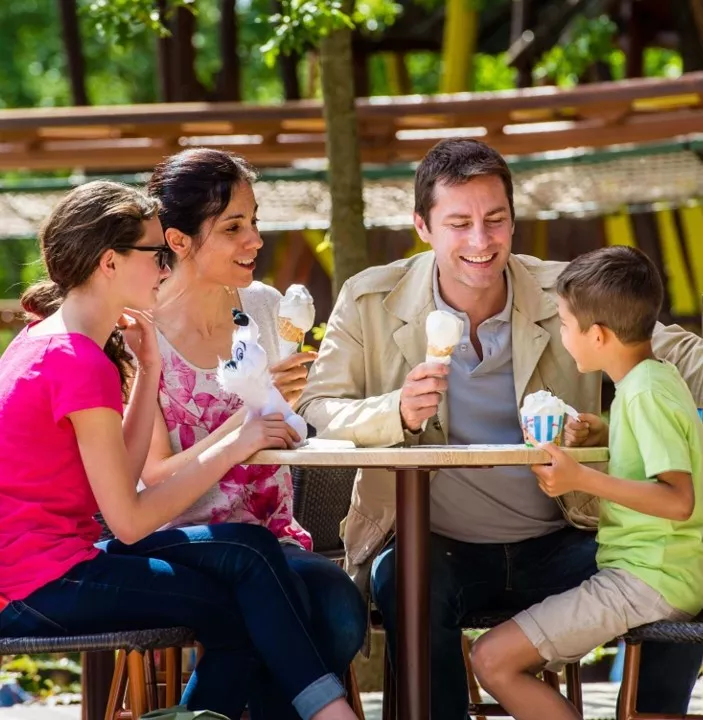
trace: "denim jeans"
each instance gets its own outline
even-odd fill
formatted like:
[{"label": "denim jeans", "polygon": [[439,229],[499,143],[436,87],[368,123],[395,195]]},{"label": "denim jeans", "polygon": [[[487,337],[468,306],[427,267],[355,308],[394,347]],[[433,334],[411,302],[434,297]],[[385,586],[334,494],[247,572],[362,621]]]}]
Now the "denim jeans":
[{"label": "denim jeans", "polygon": [[[341,678],[363,643],[367,622],[367,608],[362,596],[345,571],[335,563],[315,553],[305,551],[292,543],[281,546],[296,588],[298,598],[309,622],[312,638],[327,668]],[[247,695],[249,714],[252,720],[298,720],[299,716],[275,675],[252,646],[247,666],[250,670]],[[131,547],[114,540],[104,544],[107,551],[117,553],[137,553],[168,560],[190,567],[195,557],[196,561],[193,567],[201,569],[200,557],[194,555],[188,546],[181,553],[178,548],[170,546],[165,554],[162,548],[161,533],[156,533],[146,540]],[[196,537],[216,526],[183,528],[189,536]],[[240,608],[234,607],[231,612],[236,613],[243,625]],[[294,652],[290,654],[289,663],[297,662]]]},{"label": "denim jeans", "polygon": [[[345,694],[341,683],[327,668],[315,646],[295,584],[278,541],[267,529],[258,526],[230,524],[158,532],[131,546],[112,540],[109,553],[102,552],[95,559],[78,564],[61,579],[47,584],[22,601],[11,603],[0,615],[0,635],[8,637],[106,632],[153,627],[185,626],[191,628],[206,650],[184,693],[183,702],[191,709],[211,709],[234,719],[240,717],[248,699],[248,682],[257,668],[252,658],[261,657],[300,716],[307,720],[329,703]],[[170,554],[189,558],[188,566],[169,558]],[[160,554],[159,558],[147,556],[149,547]]]},{"label": "denim jeans", "polygon": [[[294,573],[302,600],[309,614],[313,638],[327,667],[340,677],[344,674],[363,643],[367,625],[367,607],[362,595],[346,573],[339,565],[315,553],[304,551],[296,545],[287,544],[282,547],[289,566]],[[298,720],[299,716],[280,690],[278,684],[268,669],[260,667],[250,682],[249,713],[252,720]]]},{"label": "denim jeans", "polygon": [[[597,571],[595,534],[568,527],[545,536],[510,544],[481,544],[465,543],[435,534],[431,534],[430,547],[431,701],[432,717],[444,720],[466,720],[468,705],[468,691],[461,645],[461,633],[465,617],[483,611],[519,611],[554,594],[573,588]],[[693,645],[645,644],[643,648],[637,706],[641,712],[684,714],[703,658],[703,648]],[[391,659],[395,659],[397,624],[395,601],[395,548],[390,544],[374,561],[371,580],[373,598],[383,617]]]}]

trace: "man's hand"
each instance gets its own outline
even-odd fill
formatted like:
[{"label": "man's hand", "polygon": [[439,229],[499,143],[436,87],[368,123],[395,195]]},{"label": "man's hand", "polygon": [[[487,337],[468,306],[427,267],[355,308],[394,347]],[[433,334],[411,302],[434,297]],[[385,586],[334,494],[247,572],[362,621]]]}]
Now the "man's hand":
[{"label": "man's hand", "polygon": [[420,430],[424,422],[437,413],[442,393],[446,392],[448,385],[447,377],[449,372],[449,366],[437,363],[421,363],[408,374],[401,389],[400,402],[400,412],[402,421],[405,428],[411,431]]},{"label": "man's hand", "polygon": [[551,465],[535,465],[530,467],[537,477],[540,489],[550,497],[556,497],[571,491],[580,489],[580,477],[582,466],[557,446],[551,443],[540,444],[535,442],[535,447],[547,451],[551,457]]},{"label": "man's hand", "polygon": [[599,416],[587,413],[581,413],[578,420],[568,417],[564,428],[564,444],[567,446],[577,447],[581,446],[585,447],[608,446],[609,427]]}]

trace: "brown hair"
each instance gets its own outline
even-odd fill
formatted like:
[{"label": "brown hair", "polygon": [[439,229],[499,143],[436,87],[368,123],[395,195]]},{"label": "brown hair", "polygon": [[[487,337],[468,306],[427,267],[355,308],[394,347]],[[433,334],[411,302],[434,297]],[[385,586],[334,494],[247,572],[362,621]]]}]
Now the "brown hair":
[{"label": "brown hair", "polygon": [[[42,257],[49,279],[31,286],[22,294],[21,303],[29,319],[44,319],[59,309],[67,294],[87,281],[98,266],[101,257],[106,251],[133,245],[144,235],[143,222],[157,215],[159,203],[130,186],[108,181],[94,181],[77,187],[61,199],[40,230],[39,237]],[[131,356],[126,349],[121,331],[114,329],[103,350],[119,370],[124,395],[131,373]]]},{"label": "brown hair", "polygon": [[435,187],[439,183],[451,186],[466,183],[477,177],[493,175],[499,177],[504,186],[509,205],[511,219],[515,219],[512,176],[505,160],[497,151],[484,143],[470,138],[443,139],[427,153],[417,168],[415,176],[415,211],[430,229],[430,212],[435,202]]},{"label": "brown hair", "polygon": [[251,184],[256,180],[256,173],[250,164],[242,157],[220,150],[204,148],[192,148],[167,158],[155,168],[147,186],[149,194],[159,199],[161,204],[160,217],[163,229],[175,228],[193,239],[195,251],[200,248],[204,240],[200,233],[203,224],[207,219],[221,215],[229,203],[235,188],[243,182]]},{"label": "brown hair", "polygon": [[580,329],[584,332],[596,323],[608,328],[624,343],[644,342],[650,339],[659,315],[663,300],[663,285],[659,272],[651,259],[640,250],[625,246],[614,246],[589,252],[578,257],[569,264],[558,279],[557,292],[568,304],[570,310],[578,320]]}]

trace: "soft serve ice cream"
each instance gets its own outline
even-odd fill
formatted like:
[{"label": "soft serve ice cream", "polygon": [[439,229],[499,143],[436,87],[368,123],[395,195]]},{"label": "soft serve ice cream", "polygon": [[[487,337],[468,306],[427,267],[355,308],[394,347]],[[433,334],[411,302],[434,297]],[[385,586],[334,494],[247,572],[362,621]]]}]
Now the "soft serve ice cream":
[{"label": "soft serve ice cream", "polygon": [[447,365],[451,363],[451,355],[455,347],[460,341],[464,327],[463,321],[458,317],[447,311],[436,310],[429,313],[426,320],[426,331],[427,339],[426,362],[441,363]]},{"label": "soft serve ice cream", "polygon": [[305,334],[313,327],[315,315],[314,301],[308,290],[303,285],[295,284],[289,287],[281,301],[279,307],[277,326],[279,339],[280,354],[282,359],[297,351],[304,338]]},{"label": "soft serve ice cream", "polygon": [[522,426],[526,444],[532,446],[531,438],[539,443],[550,442],[557,444],[561,444],[565,415],[570,415],[578,419],[578,414],[576,410],[548,391],[542,390],[525,396],[520,413]]}]

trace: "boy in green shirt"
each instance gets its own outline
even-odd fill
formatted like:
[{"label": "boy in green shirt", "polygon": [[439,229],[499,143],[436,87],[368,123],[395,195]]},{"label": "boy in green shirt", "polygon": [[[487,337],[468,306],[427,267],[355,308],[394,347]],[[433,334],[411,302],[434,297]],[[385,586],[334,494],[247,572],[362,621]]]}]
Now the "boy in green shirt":
[{"label": "boy in green shirt", "polygon": [[533,467],[542,490],[552,498],[574,490],[601,497],[597,560],[599,571],[579,587],[544,600],[483,636],[473,648],[473,667],[482,685],[517,720],[568,720],[581,717],[569,701],[534,676],[543,668],[556,670],[569,662],[576,662],[594,648],[639,625],[665,619],[689,619],[703,608],[703,427],[689,389],[674,366],[655,359],[650,340],[661,306],[664,291],[657,269],[643,253],[630,247],[616,246],[584,254],[568,265],[557,282],[562,341],[581,372],[604,371],[615,381],[616,393],[610,416],[610,428],[594,415],[583,415],[565,431],[567,444],[610,445],[609,475],[581,465],[554,445],[542,445],[551,454],[552,464]]}]

